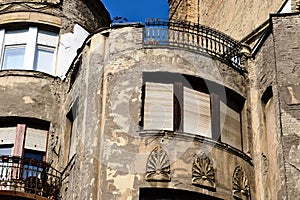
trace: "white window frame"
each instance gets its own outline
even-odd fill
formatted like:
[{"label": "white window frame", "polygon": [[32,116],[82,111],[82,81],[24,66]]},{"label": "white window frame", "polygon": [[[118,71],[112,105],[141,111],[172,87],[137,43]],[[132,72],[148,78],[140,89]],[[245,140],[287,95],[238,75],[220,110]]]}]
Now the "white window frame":
[{"label": "white window frame", "polygon": [[[0,29],[0,61],[1,67],[0,65],[1,70],[3,70],[4,52],[6,46],[10,46],[12,47],[16,46],[23,45],[25,46],[25,50],[24,59],[23,70],[31,70],[38,71],[36,70],[35,69],[35,62],[36,52],[39,47],[40,47],[53,50],[53,59],[51,69],[47,71],[49,71],[51,75],[55,75],[56,69],[55,70],[57,55],[56,57],[57,52],[58,42],[58,34],[54,32],[41,30],[37,27],[30,26],[29,28],[25,29],[19,29],[22,30],[27,30],[26,34],[27,34],[22,41],[8,41],[6,40],[6,36],[7,30],[3,29]],[[39,41],[39,36],[44,34],[44,38],[46,38],[44,41],[42,40]],[[47,73],[49,72],[41,71]]]}]

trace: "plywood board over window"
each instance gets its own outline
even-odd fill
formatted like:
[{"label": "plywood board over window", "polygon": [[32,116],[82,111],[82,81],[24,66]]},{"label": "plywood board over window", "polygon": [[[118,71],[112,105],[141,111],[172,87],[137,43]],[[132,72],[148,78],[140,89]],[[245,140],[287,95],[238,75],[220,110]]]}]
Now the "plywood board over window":
[{"label": "plywood board over window", "polygon": [[39,151],[46,152],[47,139],[48,131],[39,129],[31,128],[27,127],[25,142],[25,148],[27,149]]},{"label": "plywood board over window", "polygon": [[1,127],[0,130],[0,145],[5,145],[14,144],[16,136],[16,127]]},{"label": "plywood board over window", "polygon": [[184,132],[195,134],[207,137],[212,137],[211,130],[211,126],[210,105],[210,97],[209,95],[186,87],[184,87],[184,99],[183,97],[184,105],[183,103],[184,109]]},{"label": "plywood board over window", "polygon": [[221,137],[221,141],[230,145],[240,150],[242,150],[242,146],[241,145],[242,143],[241,132],[240,113],[227,106],[227,105],[222,102],[220,104],[220,117]]},{"label": "plywood board over window", "polygon": [[148,82],[146,83],[145,96],[144,119],[144,130],[166,130],[173,131],[173,84],[165,84]]},{"label": "plywood board over window", "polygon": [[34,128],[25,124],[15,124],[15,125],[8,127],[0,127],[0,150],[3,149],[7,152],[9,151],[6,149],[11,149],[10,153],[7,155],[10,155],[22,157],[24,156],[24,152],[28,151],[27,150],[31,152],[31,155],[36,154],[38,154],[44,156],[47,149],[48,130],[38,128]]},{"label": "plywood board over window", "polygon": [[0,156],[5,155],[10,155],[12,154],[12,150],[14,145],[16,134],[16,128],[14,127],[0,127]]}]

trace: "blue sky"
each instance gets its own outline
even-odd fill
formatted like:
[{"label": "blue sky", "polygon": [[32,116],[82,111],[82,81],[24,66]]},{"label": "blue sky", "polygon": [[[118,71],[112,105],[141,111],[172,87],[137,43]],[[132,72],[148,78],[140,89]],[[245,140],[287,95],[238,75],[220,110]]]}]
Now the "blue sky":
[{"label": "blue sky", "polygon": [[102,0],[103,3],[110,13],[112,19],[117,16],[124,17],[128,19],[128,21],[133,22],[140,22],[144,23],[145,19],[148,18],[168,18],[168,0],[152,0],[148,1],[144,0]]}]

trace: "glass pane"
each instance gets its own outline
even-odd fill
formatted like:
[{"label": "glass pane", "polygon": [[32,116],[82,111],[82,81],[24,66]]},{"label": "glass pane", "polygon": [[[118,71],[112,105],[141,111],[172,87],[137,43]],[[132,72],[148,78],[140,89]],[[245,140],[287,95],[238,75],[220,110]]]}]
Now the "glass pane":
[{"label": "glass pane", "polygon": [[11,155],[12,149],[12,147],[1,147],[0,145],[0,156],[5,155]]},{"label": "glass pane", "polygon": [[6,46],[4,50],[3,66],[2,69],[24,69],[24,61],[25,47],[8,47]]},{"label": "glass pane", "polygon": [[[33,178],[37,178],[41,179],[41,175],[43,170],[42,166],[34,164],[35,163],[29,160],[33,159],[39,161],[43,161],[43,157],[45,154],[45,152],[36,151],[32,150],[25,149],[24,151],[24,155],[25,163],[23,167],[23,179],[28,180],[28,181]],[[27,164],[28,160],[30,162]]]},{"label": "glass pane", "polygon": [[46,73],[51,74],[53,73],[53,69],[54,53],[54,49],[48,48],[42,48],[38,47],[35,58],[34,69],[37,71],[45,72]]},{"label": "glass pane", "polygon": [[43,159],[44,154],[45,156],[45,152],[41,152],[32,150],[29,150],[25,149],[24,154],[24,158],[33,159],[40,161],[44,160]]},{"label": "glass pane", "polygon": [[12,153],[12,151],[13,145],[1,145],[0,148],[0,180],[4,180],[8,178],[8,176],[11,172],[11,163],[8,163],[9,160],[2,158],[3,155],[8,156],[6,155],[10,156]]}]

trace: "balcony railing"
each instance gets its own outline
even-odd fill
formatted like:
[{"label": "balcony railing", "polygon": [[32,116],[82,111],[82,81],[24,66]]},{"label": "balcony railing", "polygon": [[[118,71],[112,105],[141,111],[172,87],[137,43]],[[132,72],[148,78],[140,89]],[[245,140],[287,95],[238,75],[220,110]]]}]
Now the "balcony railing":
[{"label": "balcony railing", "polygon": [[61,173],[50,166],[48,163],[39,161],[12,156],[0,156],[0,191],[7,191],[22,192],[40,196],[51,199],[59,199],[59,191],[61,183]]},{"label": "balcony railing", "polygon": [[226,64],[232,67],[236,70],[240,72],[245,71],[241,65],[241,52],[242,48],[239,42],[231,38],[227,35],[214,29],[201,25],[190,22],[184,21],[170,21],[162,19],[147,19],[145,24],[143,45],[148,48],[152,48],[164,46],[168,47],[179,48],[184,48],[201,54],[207,56],[217,59]]}]

